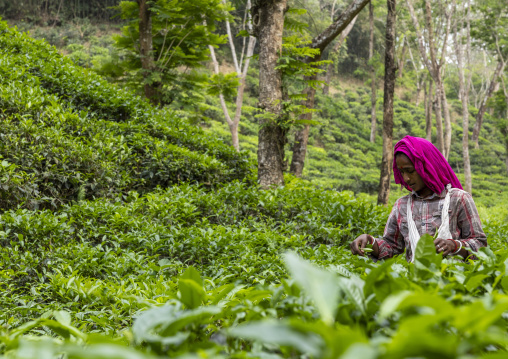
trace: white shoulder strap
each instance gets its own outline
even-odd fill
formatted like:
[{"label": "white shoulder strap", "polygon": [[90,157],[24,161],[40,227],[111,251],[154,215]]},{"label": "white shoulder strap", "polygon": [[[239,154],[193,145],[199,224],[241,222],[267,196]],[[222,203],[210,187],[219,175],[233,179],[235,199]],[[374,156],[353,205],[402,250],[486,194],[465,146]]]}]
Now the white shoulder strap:
[{"label": "white shoulder strap", "polygon": [[[441,225],[438,230],[438,238],[448,239],[452,238],[449,228],[449,214],[450,196],[450,192],[458,189],[452,188],[450,183],[446,187],[447,192],[445,198],[442,210],[441,221],[442,221]],[[410,262],[414,262],[415,250],[420,237],[419,233],[416,227],[412,214],[412,195],[410,195],[407,205],[407,219],[409,234],[409,241],[411,245],[412,253]]]},{"label": "white shoulder strap", "polygon": [[449,229],[449,215],[450,195],[451,191],[457,189],[452,189],[450,184],[448,184],[447,187],[447,193],[444,202],[442,210],[441,221],[442,221],[438,231],[438,238],[447,239],[451,239],[452,237],[451,233]]},{"label": "white shoulder strap", "polygon": [[407,219],[409,234],[409,243],[410,241],[412,251],[410,263],[414,261],[415,250],[418,242],[420,238],[420,236],[413,218],[412,211],[412,195],[410,195],[409,198],[407,205]]}]

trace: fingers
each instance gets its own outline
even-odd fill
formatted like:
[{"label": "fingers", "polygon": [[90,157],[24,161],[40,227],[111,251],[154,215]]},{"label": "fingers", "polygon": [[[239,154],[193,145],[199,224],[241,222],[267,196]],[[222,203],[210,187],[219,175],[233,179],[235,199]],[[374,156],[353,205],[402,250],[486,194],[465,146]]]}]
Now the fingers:
[{"label": "fingers", "polygon": [[446,248],[446,244],[445,244],[443,239],[437,238],[439,239],[434,240],[434,243],[436,248],[436,252],[439,253],[443,253]]},{"label": "fingers", "polygon": [[436,253],[440,253],[444,256],[446,256],[452,253],[452,249],[454,249],[454,242],[451,240],[441,239],[439,238],[433,241],[436,247]]},{"label": "fingers", "polygon": [[363,250],[365,247],[367,243],[366,235],[362,235],[360,236],[350,243],[350,247],[352,254],[364,256],[365,252]]},{"label": "fingers", "polygon": [[351,248],[352,254],[359,255],[363,256],[363,251],[359,248],[358,243],[359,245],[359,240],[357,239],[352,242],[351,242],[350,246]]}]

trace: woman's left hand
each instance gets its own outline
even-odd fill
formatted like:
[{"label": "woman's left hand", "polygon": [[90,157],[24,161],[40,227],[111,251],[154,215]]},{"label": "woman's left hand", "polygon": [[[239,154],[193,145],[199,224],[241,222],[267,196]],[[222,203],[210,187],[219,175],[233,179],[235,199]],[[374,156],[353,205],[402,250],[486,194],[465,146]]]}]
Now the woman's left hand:
[{"label": "woman's left hand", "polygon": [[456,248],[456,242],[450,239],[441,239],[439,238],[433,241],[436,247],[436,252],[438,253],[442,253],[444,257],[454,252]]}]

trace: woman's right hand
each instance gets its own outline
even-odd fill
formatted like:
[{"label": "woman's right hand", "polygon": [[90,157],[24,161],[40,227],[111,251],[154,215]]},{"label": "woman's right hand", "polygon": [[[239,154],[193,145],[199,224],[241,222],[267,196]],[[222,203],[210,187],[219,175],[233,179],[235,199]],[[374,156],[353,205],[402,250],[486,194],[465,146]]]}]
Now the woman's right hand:
[{"label": "woman's right hand", "polygon": [[373,248],[372,246],[373,252],[371,253],[375,256],[373,257],[378,257],[379,248],[377,243],[371,235],[367,234],[363,234],[359,236],[356,239],[350,243],[350,247],[352,254],[363,256],[365,255],[365,251],[364,250],[369,243],[373,242]]}]

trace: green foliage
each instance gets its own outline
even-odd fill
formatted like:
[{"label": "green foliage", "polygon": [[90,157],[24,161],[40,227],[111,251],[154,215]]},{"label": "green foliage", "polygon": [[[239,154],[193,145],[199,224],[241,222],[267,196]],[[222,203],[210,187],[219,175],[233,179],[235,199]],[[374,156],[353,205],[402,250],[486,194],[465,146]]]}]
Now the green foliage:
[{"label": "green foliage", "polygon": [[508,24],[506,7],[503,4],[496,1],[487,0],[482,2],[474,9],[478,12],[478,16],[472,21],[471,30],[472,37],[478,42],[481,47],[484,47],[496,53],[500,51],[503,56],[506,57],[508,50],[508,37],[506,31]]},{"label": "green foliage", "polygon": [[[285,96],[283,107],[285,119],[282,126],[288,129],[295,124],[304,125],[312,123],[308,121],[299,119],[300,115],[311,112],[315,112],[315,109],[309,108],[304,104],[307,97],[305,90],[309,88],[316,89],[325,83],[321,80],[317,80],[317,75],[324,72],[323,67],[331,62],[327,60],[319,61],[313,61],[320,57],[320,50],[308,47],[311,41],[307,40],[303,30],[308,25],[289,16],[286,16],[284,25],[285,29],[290,35],[283,37],[282,51],[279,57],[276,69],[281,70]],[[294,14],[301,15],[306,14],[306,10],[294,8],[290,8],[289,15]]]},{"label": "green foliage", "polygon": [[158,0],[149,2],[152,28],[153,48],[152,59],[154,68],[149,70],[149,76],[145,78],[141,65],[139,46],[140,37],[139,30],[139,7],[136,2],[128,1],[122,1],[118,7],[121,18],[129,22],[123,29],[121,36],[115,37],[117,48],[126,52],[125,60],[118,64],[125,69],[124,76],[130,77],[129,81],[132,86],[139,90],[146,84],[154,86],[158,92],[157,101],[163,104],[181,104],[184,110],[192,110],[199,114],[204,99],[199,93],[208,80],[206,76],[193,74],[187,74],[187,70],[203,67],[203,61],[208,61],[209,51],[208,45],[214,46],[226,42],[226,37],[215,34],[216,22],[221,21],[229,16],[230,7],[224,4],[219,0],[180,1],[176,0]]},{"label": "green foliage", "polygon": [[[506,322],[501,316],[508,308],[506,270],[507,251],[499,239],[508,234],[505,223],[491,223],[485,228],[490,235],[492,249],[481,249],[478,262],[462,262],[437,256],[431,237],[422,237],[416,252],[415,264],[407,264],[402,256],[380,263],[351,256],[345,246],[314,246],[292,239],[309,232],[282,229],[279,239],[271,241],[269,227],[280,229],[293,221],[300,224],[303,217],[318,213],[332,215],[346,203],[355,208],[365,208],[365,204],[343,194],[304,189],[300,187],[262,191],[234,183],[210,195],[195,186],[182,186],[143,197],[133,197],[129,203],[87,202],[64,208],[58,216],[50,212],[10,211],[2,215],[2,236],[10,239],[10,256],[5,246],[2,306],[7,309],[0,318],[6,326],[0,340],[6,358],[38,358],[43,351],[49,359],[65,353],[71,358],[131,358],[220,356],[225,353],[237,357],[286,357],[347,358],[359,355],[380,358],[420,356],[479,357],[491,351],[503,356],[506,349]],[[258,239],[267,238],[269,243],[261,246],[246,227],[238,240],[226,240],[215,264],[194,262],[202,273],[184,263],[193,250],[191,245],[170,243],[177,251],[158,261],[149,252],[161,245],[166,248],[178,232],[197,230],[207,237],[207,247],[212,248],[220,240],[219,227],[212,224],[214,220],[229,219],[230,229],[252,225],[265,227]],[[57,241],[52,249],[45,243],[33,242],[47,229]],[[289,273],[288,279],[278,255],[288,249],[299,252],[306,260],[293,253],[286,254],[284,261]],[[353,219],[369,221],[378,208],[371,208]],[[218,202],[224,210],[245,214],[228,216],[214,214]],[[22,255],[24,245],[38,247],[31,256]],[[41,265],[29,268],[30,262],[37,263],[37,257],[50,259]],[[68,228],[55,234],[46,226],[53,221],[53,228]],[[180,237],[194,244],[197,237],[185,234]],[[280,206],[280,198],[291,199],[290,205]],[[285,215],[263,210],[279,207]],[[258,252],[246,254],[244,249],[250,246]],[[258,203],[258,214],[252,211],[251,203]],[[328,204],[341,204],[329,213]],[[314,210],[307,207],[311,197],[314,201]],[[163,228],[172,232],[171,237],[160,232]],[[344,217],[338,216],[335,223],[344,223]],[[21,235],[21,227],[32,230]],[[21,272],[13,266],[27,266]],[[111,233],[103,236],[97,229]],[[230,258],[234,252],[238,264]],[[289,221],[284,216],[297,216]],[[239,272],[230,272],[237,265]]]},{"label": "green foliage", "polygon": [[220,182],[246,178],[250,181],[252,174],[252,163],[242,154],[214,139],[206,138],[204,133],[171,110],[156,110],[143,100],[129,92],[122,91],[90,72],[78,67],[60,55],[54,48],[9,29],[2,22],[0,73],[1,115],[3,126],[0,154],[3,158],[1,174],[5,180],[0,198],[3,208],[22,206],[29,208],[57,206],[79,198],[110,197],[133,190],[147,192],[158,186],[164,186],[184,181],[205,183],[210,187]]},{"label": "green foliage", "polygon": [[207,91],[209,95],[213,96],[217,96],[221,94],[230,101],[236,96],[236,91],[239,84],[239,80],[236,71],[228,74],[219,73],[212,76],[208,85]]}]

